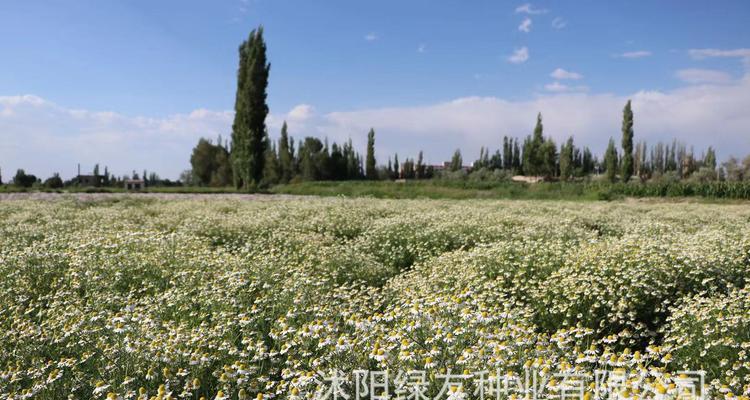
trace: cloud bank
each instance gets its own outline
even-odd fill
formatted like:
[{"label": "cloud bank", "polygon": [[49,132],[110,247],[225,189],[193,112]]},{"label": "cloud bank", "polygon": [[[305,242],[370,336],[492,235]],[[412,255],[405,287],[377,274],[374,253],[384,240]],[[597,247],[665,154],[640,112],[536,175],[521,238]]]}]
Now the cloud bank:
[{"label": "cloud bank", "polygon": [[[500,147],[502,135],[525,136],[532,131],[537,112],[542,112],[546,132],[559,143],[572,134],[577,144],[587,145],[600,154],[610,137],[618,138],[620,134],[621,111],[628,98],[632,99],[635,116],[635,138],[651,143],[675,138],[695,147],[698,153],[710,145],[717,148],[720,157],[750,154],[750,75],[746,75],[732,82],[692,84],[672,91],[642,91],[625,96],[602,93],[579,93],[565,92],[541,95],[525,101],[512,101],[495,97],[466,97],[440,103],[409,107],[389,107],[320,113],[312,105],[302,104],[286,112],[273,112],[267,119],[272,137],[276,137],[283,121],[288,121],[290,135],[298,139],[306,135],[325,137],[340,142],[351,138],[358,149],[364,152],[366,133],[372,126],[376,131],[376,155],[381,163],[396,151],[403,158],[424,150],[428,161],[436,163],[449,159],[453,149],[460,148],[466,161],[478,156],[480,146]],[[110,167],[110,171],[119,174],[146,169],[160,173],[163,177],[176,178],[182,170],[189,168],[190,151],[200,137],[216,138],[220,133],[227,137],[230,131],[233,115],[231,111],[200,110],[161,118],[132,117],[110,112],[70,109],[35,96],[0,97],[0,165],[5,180],[9,179],[18,167],[43,177],[57,171],[70,178],[80,161],[84,170],[90,170],[96,162]]]}]

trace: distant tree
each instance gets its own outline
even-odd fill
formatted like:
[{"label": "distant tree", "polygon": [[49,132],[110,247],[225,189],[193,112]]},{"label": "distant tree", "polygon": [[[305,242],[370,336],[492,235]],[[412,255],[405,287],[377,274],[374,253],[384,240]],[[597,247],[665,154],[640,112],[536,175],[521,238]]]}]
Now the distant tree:
[{"label": "distant tree", "polygon": [[185,170],[180,173],[179,181],[185,186],[193,186],[194,184],[194,175],[192,170]]},{"label": "distant tree", "polygon": [[749,155],[744,158],[742,162],[743,170],[743,179],[747,180],[750,176],[750,155]]},{"label": "distant tree", "polygon": [[319,180],[328,180],[332,179],[333,171],[331,163],[329,147],[328,139],[326,137],[324,140],[323,150],[318,154],[316,159],[316,163],[319,173]]},{"label": "distant tree", "polygon": [[266,55],[266,46],[263,36],[263,26],[250,32],[249,38],[242,43],[239,48],[239,63],[235,109],[235,115],[232,130],[232,151],[231,156],[233,167],[235,187],[249,189],[259,184],[263,176],[263,168],[266,157],[266,130],[265,121],[269,110],[266,103],[268,79],[270,68]]},{"label": "distant tree", "polygon": [[343,148],[334,142],[331,148],[329,163],[331,170],[330,175],[330,179],[337,180],[343,180],[347,179],[347,168],[346,159],[343,150]]},{"label": "distant tree", "polygon": [[489,162],[489,168],[493,170],[504,169],[504,167],[502,155],[501,151],[499,149],[495,151],[495,153],[490,157]]},{"label": "distant tree", "polygon": [[161,180],[158,174],[154,172],[152,172],[149,174],[148,181],[149,181],[151,185],[156,185],[160,184]]},{"label": "distant tree", "polygon": [[503,155],[502,153],[503,161],[503,169],[509,170],[512,169],[513,154],[512,139],[509,142],[509,138],[505,135],[503,138]]},{"label": "distant tree", "polygon": [[573,138],[569,137],[568,141],[561,147],[559,163],[560,165],[560,179],[564,180],[568,180],[573,176],[574,164],[573,155],[574,147],[573,142]]},{"label": "distant tree", "polygon": [[414,160],[409,158],[408,158],[404,161],[403,166],[403,168],[401,172],[401,174],[402,178],[407,179],[414,179],[416,175]]},{"label": "distant tree", "polygon": [[195,178],[196,183],[200,185],[209,185],[213,174],[216,169],[215,160],[216,162],[216,148],[210,141],[200,137],[198,144],[194,148],[190,160],[192,168],[192,172]]},{"label": "distant tree", "polygon": [[646,153],[647,155],[647,146],[644,141],[640,141],[635,147],[634,162],[634,174],[638,177],[643,181],[647,179],[650,171],[650,168],[647,162]]},{"label": "distant tree", "polygon": [[371,128],[368,134],[366,153],[365,174],[368,179],[377,179],[376,162],[375,155],[374,151],[375,135],[374,129]]},{"label": "distant tree", "polygon": [[522,167],[521,162],[521,152],[517,137],[516,139],[515,137],[514,142],[512,154],[513,157],[512,162],[512,167],[513,171],[517,173],[520,172]]},{"label": "distant tree", "polygon": [[664,170],[665,172],[670,171],[677,171],[677,160],[676,156],[677,146],[677,142],[675,139],[670,147],[667,143],[665,153],[665,165]]},{"label": "distant tree", "polygon": [[456,149],[452,157],[450,165],[450,171],[458,171],[462,169],[463,163],[462,157],[461,154],[460,149]]},{"label": "distant tree", "polygon": [[223,145],[219,144],[215,150],[215,155],[214,170],[211,176],[210,186],[221,187],[231,186],[233,182],[233,175],[230,151]]},{"label": "distant tree", "polygon": [[36,176],[30,174],[26,174],[23,169],[18,169],[16,174],[14,177],[13,182],[15,186],[27,188],[32,186],[37,180]]},{"label": "distant tree", "polygon": [[627,182],[633,174],[634,169],[633,154],[633,114],[630,101],[629,99],[623,110],[622,131],[622,144],[623,152],[621,162],[621,177],[623,182]]},{"label": "distant tree", "polygon": [[93,171],[93,175],[96,177],[98,177],[100,173],[99,166],[98,162],[97,164],[95,164]]},{"label": "distant tree", "polygon": [[324,158],[324,145],[318,138],[310,137],[306,137],[300,145],[299,150],[300,178],[306,180],[312,181],[321,179],[323,175],[322,164],[321,162]]},{"label": "distant tree", "polygon": [[[201,138],[196,146],[193,150],[190,160],[194,179],[190,179],[191,183],[197,184],[203,186],[226,186],[230,184],[232,180],[232,166],[228,150],[223,146],[219,144],[214,145],[211,141]],[[184,182],[186,180],[180,179]]]},{"label": "distant tree", "polygon": [[293,155],[290,150],[290,146],[287,129],[287,124],[285,120],[281,129],[281,136],[279,140],[278,153],[280,168],[280,178],[281,182],[286,183],[290,181],[294,174],[293,159]]},{"label": "distant tree", "polygon": [[397,152],[394,156],[393,169],[393,173],[396,179],[400,178],[401,177],[400,172],[400,166]]},{"label": "distant tree", "polygon": [[549,145],[545,146],[545,139],[543,135],[542,113],[538,113],[536,124],[532,135],[527,137],[524,141],[523,148],[522,164],[523,174],[531,176],[536,175],[548,175],[548,165],[545,164],[545,157],[549,157],[550,150]]},{"label": "distant tree", "polygon": [[58,189],[63,187],[63,181],[60,176],[59,173],[54,173],[52,177],[47,178],[44,183],[45,187],[54,189]]},{"label": "distant tree", "polygon": [[1,185],[3,184],[2,179],[2,174],[0,169],[0,185]]},{"label": "distant tree", "polygon": [[539,149],[538,154],[540,164],[538,167],[538,174],[547,177],[555,176],[557,172],[557,156],[556,145],[552,138],[547,138]]},{"label": "distant tree", "polygon": [[595,168],[595,162],[591,152],[588,147],[584,147],[582,158],[582,167],[583,175],[588,175],[594,172]]},{"label": "distant tree", "polygon": [[267,133],[264,138],[265,143],[263,147],[265,148],[265,156],[262,182],[266,185],[270,185],[277,184],[281,177],[281,168],[276,149],[275,143],[269,145],[270,139]]},{"label": "distant tree", "polygon": [[360,155],[356,152],[354,150],[351,139],[349,139],[347,143],[345,143],[343,152],[346,163],[346,179],[361,179],[363,174],[362,173],[362,165]]},{"label": "distant tree", "polygon": [[703,159],[703,166],[709,168],[713,170],[715,170],[717,165],[716,155],[714,149],[710,146],[709,146]]},{"label": "distant tree", "polygon": [[606,170],[606,174],[607,178],[610,182],[615,182],[617,174],[618,158],[617,149],[616,149],[614,140],[611,137],[604,157],[604,162]]},{"label": "distant tree", "polygon": [[424,179],[426,174],[425,167],[423,160],[423,152],[420,150],[418,154],[415,173],[416,175],[416,179]]},{"label": "distant tree", "polygon": [[727,181],[742,181],[744,178],[744,171],[737,158],[731,156],[722,165],[724,176]]}]

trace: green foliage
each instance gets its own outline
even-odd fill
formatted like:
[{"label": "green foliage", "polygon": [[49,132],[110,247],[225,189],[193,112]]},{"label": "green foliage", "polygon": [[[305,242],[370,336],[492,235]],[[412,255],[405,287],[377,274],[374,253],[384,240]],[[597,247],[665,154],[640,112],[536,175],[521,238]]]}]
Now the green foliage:
[{"label": "green foliage", "polygon": [[621,162],[621,177],[623,182],[627,182],[633,174],[634,169],[633,154],[633,114],[630,101],[629,99],[623,111],[622,132],[622,146],[623,152]]},{"label": "green foliage", "polygon": [[221,143],[221,137],[215,145],[209,140],[201,138],[193,150],[190,160],[192,169],[192,174],[195,180],[194,184],[205,186],[223,187],[232,183],[232,166],[229,152]]},{"label": "green foliage", "polygon": [[52,177],[46,179],[44,183],[45,188],[55,189],[59,189],[63,187],[63,181],[60,176],[59,173],[54,173]]},{"label": "green foliage", "polygon": [[618,156],[614,141],[611,137],[610,139],[605,154],[604,159],[605,169],[607,180],[610,182],[615,182],[617,176]]},{"label": "green foliage", "polygon": [[463,162],[461,154],[460,149],[456,149],[453,155],[450,163],[449,170],[454,172],[457,171],[462,170],[463,164]]},{"label": "green foliage", "polygon": [[368,179],[376,179],[377,175],[376,166],[375,152],[374,148],[375,142],[375,134],[374,129],[370,129],[368,133],[367,140],[366,156],[365,169],[365,174]]},{"label": "green foliage", "polygon": [[567,180],[571,178],[573,174],[573,169],[574,165],[573,154],[574,148],[573,143],[573,139],[571,136],[566,143],[562,147],[560,153],[560,180]]},{"label": "green foliage", "polygon": [[266,55],[266,46],[263,36],[263,27],[259,28],[251,32],[248,39],[239,46],[239,63],[234,121],[232,127],[232,150],[231,155],[235,186],[249,190],[260,184],[263,174],[267,143],[265,139],[266,131],[265,121],[268,113],[268,107],[266,103],[268,79],[270,67]]},{"label": "green foliage", "polygon": [[18,169],[13,179],[14,186],[25,188],[30,188],[33,184],[37,182],[37,177],[31,174],[26,174],[23,169]]},{"label": "green foliage", "polygon": [[287,183],[291,180],[295,173],[294,164],[294,156],[293,151],[290,147],[287,125],[286,121],[284,121],[281,130],[278,149],[278,156],[281,174],[280,177],[280,182]]}]

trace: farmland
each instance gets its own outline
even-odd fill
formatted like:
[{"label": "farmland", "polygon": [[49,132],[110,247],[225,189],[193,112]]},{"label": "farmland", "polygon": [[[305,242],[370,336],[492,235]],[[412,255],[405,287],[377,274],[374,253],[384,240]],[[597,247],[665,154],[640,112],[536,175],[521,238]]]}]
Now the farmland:
[{"label": "farmland", "polygon": [[[478,398],[476,380],[441,391],[441,377],[451,371],[468,376],[486,370],[490,376],[519,377],[531,369],[547,380],[542,398],[555,396],[561,385],[555,373],[623,372],[629,377],[618,391],[622,398],[675,398],[680,392],[681,371],[704,371],[711,396],[731,398],[750,395],[750,208],[745,204],[704,204],[626,201],[602,202],[281,198],[273,201],[239,201],[232,198],[163,200],[124,197],[85,201],[75,199],[0,201],[0,398],[193,399],[312,398],[326,388],[325,377],[338,371],[351,377],[353,371],[426,371],[426,393],[432,398]],[[390,387],[393,398],[404,387],[394,378]],[[585,383],[586,397],[596,398],[592,382]]]}]

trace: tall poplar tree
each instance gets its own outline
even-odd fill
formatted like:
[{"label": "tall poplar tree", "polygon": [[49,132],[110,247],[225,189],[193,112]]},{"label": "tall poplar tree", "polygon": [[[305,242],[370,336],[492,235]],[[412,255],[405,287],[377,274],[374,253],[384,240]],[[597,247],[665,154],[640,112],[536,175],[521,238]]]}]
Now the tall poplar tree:
[{"label": "tall poplar tree", "polygon": [[394,155],[393,170],[394,174],[396,178],[396,179],[400,178],[400,166],[397,153]]},{"label": "tall poplar tree", "polygon": [[425,178],[425,166],[423,160],[423,153],[420,149],[418,156],[416,167],[416,179],[421,179]]},{"label": "tall poplar tree", "polygon": [[293,176],[294,171],[293,164],[293,156],[290,149],[287,124],[285,120],[281,129],[278,150],[279,165],[281,175],[280,178],[282,182],[286,183],[290,181]]},{"label": "tall poplar tree", "polygon": [[561,147],[559,162],[560,166],[560,176],[561,180],[568,180],[573,174],[573,157],[574,149],[573,138],[569,137],[568,142]]},{"label": "tall poplar tree", "polygon": [[634,169],[633,150],[633,114],[630,101],[629,99],[623,111],[622,130],[622,146],[623,152],[622,156],[621,175],[623,182],[627,182],[633,174]]},{"label": "tall poplar tree", "polygon": [[263,38],[263,30],[262,26],[250,33],[249,38],[239,46],[239,63],[235,109],[235,115],[232,130],[232,160],[235,186],[239,188],[251,189],[260,183],[263,176],[263,172],[267,143],[264,139],[266,132],[265,120],[269,110],[266,102],[268,79],[270,68],[266,55],[266,45]]},{"label": "tall poplar tree", "polygon": [[377,179],[376,162],[374,151],[374,136],[375,134],[374,129],[371,128],[368,134],[368,138],[366,151],[365,174],[368,179]]},{"label": "tall poplar tree", "polygon": [[618,160],[618,156],[614,140],[610,138],[608,146],[606,150],[604,158],[604,162],[606,170],[606,176],[609,181],[615,183],[616,179]]}]

